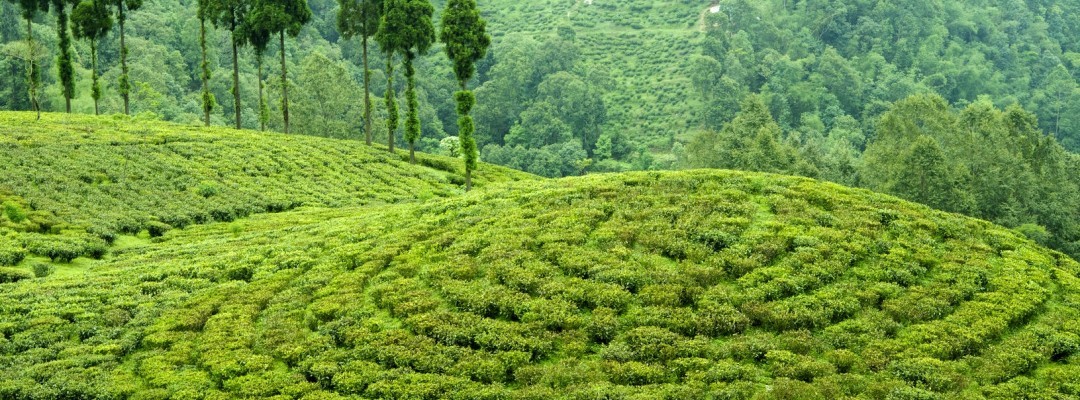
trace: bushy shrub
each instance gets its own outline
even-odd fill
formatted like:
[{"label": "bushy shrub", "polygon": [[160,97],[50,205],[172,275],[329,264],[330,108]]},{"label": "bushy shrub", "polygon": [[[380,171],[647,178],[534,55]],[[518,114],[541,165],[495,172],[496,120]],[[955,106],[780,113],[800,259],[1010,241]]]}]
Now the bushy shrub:
[{"label": "bushy shrub", "polygon": [[26,256],[26,250],[20,246],[18,246],[14,243],[9,242],[7,238],[4,238],[5,243],[0,243],[0,266],[13,266],[19,264]]},{"label": "bushy shrub", "polygon": [[149,233],[151,238],[158,238],[165,235],[165,232],[172,230],[173,228],[172,226],[159,221],[152,221],[146,224],[146,228]]},{"label": "bushy shrub", "polygon": [[26,279],[30,279],[34,277],[32,272],[21,269],[4,267],[0,267],[0,283],[12,283],[20,281]]},{"label": "bushy shrub", "polygon": [[34,263],[32,267],[33,272],[36,277],[41,278],[46,277],[52,273],[54,269],[52,265],[45,263]]}]

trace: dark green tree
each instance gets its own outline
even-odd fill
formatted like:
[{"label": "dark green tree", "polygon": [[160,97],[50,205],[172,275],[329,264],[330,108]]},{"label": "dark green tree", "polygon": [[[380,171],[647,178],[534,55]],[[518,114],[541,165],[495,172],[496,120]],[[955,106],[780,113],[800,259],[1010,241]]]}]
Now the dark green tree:
[{"label": "dark green tree", "polygon": [[68,8],[75,4],[75,0],[52,0],[52,6],[56,12],[57,20],[57,28],[59,52],[58,59],[58,71],[60,82],[62,86],[62,94],[65,99],[65,109],[67,113],[71,113],[71,101],[75,94],[75,83],[74,70],[72,58],[71,32],[69,26],[70,19],[68,13]]},{"label": "dark green tree", "polygon": [[298,36],[303,26],[310,22],[312,18],[312,13],[306,0],[260,0],[255,2],[256,8],[260,10],[258,17],[261,27],[272,34],[276,33],[279,37],[281,68],[282,98],[283,125],[285,134],[290,132],[290,121],[288,91],[288,72],[286,60],[285,41],[286,34],[292,37]]},{"label": "dark green tree", "polygon": [[381,35],[386,43],[396,52],[402,54],[404,71],[406,82],[406,99],[407,111],[405,125],[405,138],[410,148],[410,162],[415,163],[415,143],[420,137],[421,128],[417,110],[419,106],[415,86],[415,73],[414,62],[417,56],[425,54],[436,40],[432,17],[435,9],[428,0],[391,0],[386,3],[384,16],[377,38]]},{"label": "dark green tree", "polygon": [[27,49],[26,63],[28,94],[32,110],[37,113],[37,119],[40,120],[41,114],[40,91],[41,82],[40,67],[37,61],[39,56],[38,49],[33,40],[33,20],[38,12],[48,12],[50,4],[48,0],[12,0],[13,2],[17,1],[22,11],[22,17],[26,20],[27,26]]},{"label": "dark green tree", "polygon": [[[111,0],[112,4],[116,7],[116,21],[119,29],[120,43],[121,69],[121,74],[119,78],[119,90],[124,102],[124,113],[130,115],[130,97],[131,87],[129,75],[128,56],[128,48],[126,44],[126,33],[125,29],[127,16],[127,12],[139,10],[142,6],[144,0]],[[203,1],[204,0],[200,0],[200,5]]]},{"label": "dark green tree", "polygon": [[470,113],[475,103],[475,95],[467,89],[467,82],[475,75],[477,62],[485,57],[487,50],[492,42],[486,31],[486,22],[480,16],[475,0],[450,0],[442,14],[442,26],[439,36],[439,41],[445,44],[445,51],[453,66],[460,90],[454,95],[457,105],[459,131],[458,135],[461,146],[461,152],[465,158],[466,180],[466,190],[471,190],[471,173],[477,166],[478,151],[474,134],[475,126]]},{"label": "dark green tree", "polygon": [[799,160],[796,150],[782,141],[782,131],[772,116],[760,95],[751,94],[742,101],[739,113],[718,132],[713,130],[705,130],[694,137],[687,148],[690,166],[697,168],[722,168],[781,173],[794,173]]},{"label": "dark green tree", "polygon": [[230,30],[233,67],[233,86],[231,90],[234,100],[235,127],[240,130],[242,126],[242,110],[240,93],[238,48],[246,43],[241,31],[246,21],[247,14],[252,4],[245,0],[210,0],[208,4],[207,15],[216,27]]},{"label": "dark green tree", "polygon": [[394,70],[393,65],[393,59],[403,46],[404,40],[400,34],[400,28],[408,23],[404,11],[405,3],[410,0],[384,0],[383,7],[383,14],[380,19],[379,28],[375,36],[375,40],[385,54],[386,60],[386,68],[385,72],[387,79],[385,98],[387,112],[388,150],[394,152],[394,137],[397,129],[399,115],[393,81]]},{"label": "dark green tree", "polygon": [[198,0],[198,9],[197,14],[200,25],[200,36],[199,41],[202,59],[200,64],[202,85],[202,89],[201,102],[205,126],[210,126],[210,115],[214,108],[216,103],[214,96],[209,89],[209,82],[211,78],[211,74],[210,65],[207,59],[206,23],[210,16],[212,9],[211,0]]},{"label": "dark green tree", "polygon": [[338,28],[344,38],[348,39],[359,36],[362,43],[362,61],[364,72],[364,127],[366,142],[369,146],[372,142],[372,134],[371,113],[372,105],[370,99],[370,83],[371,73],[368,61],[368,40],[378,32],[383,6],[383,0],[338,0],[339,10],[337,17]]},{"label": "dark green tree", "polygon": [[247,14],[246,20],[239,30],[241,35],[247,44],[251,45],[256,55],[258,90],[259,101],[258,116],[261,131],[265,131],[269,118],[269,108],[265,100],[264,89],[263,59],[272,33],[268,28],[279,14],[267,1],[256,1]]},{"label": "dark green tree", "polygon": [[84,0],[72,10],[71,20],[74,25],[74,33],[76,38],[89,40],[91,50],[91,56],[92,84],[91,95],[94,101],[95,115],[100,115],[99,100],[101,96],[101,88],[99,82],[97,63],[98,58],[97,47],[98,40],[104,38],[112,28],[113,20],[105,0]]},{"label": "dark green tree", "polygon": [[901,156],[896,178],[890,185],[888,192],[910,200],[922,203],[938,209],[950,211],[960,211],[966,207],[964,198],[965,194],[958,189],[957,176],[951,165],[947,162],[945,154],[936,140],[928,135],[919,135],[906,151]]}]

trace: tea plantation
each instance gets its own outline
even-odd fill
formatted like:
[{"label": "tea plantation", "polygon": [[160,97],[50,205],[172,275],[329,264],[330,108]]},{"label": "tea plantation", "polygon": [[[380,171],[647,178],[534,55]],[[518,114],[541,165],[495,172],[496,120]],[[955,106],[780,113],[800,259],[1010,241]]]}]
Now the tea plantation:
[{"label": "tea plantation", "polygon": [[[638,173],[544,180],[483,166],[483,188],[459,195],[454,160],[423,156],[426,166],[412,167],[396,156],[349,142],[92,119],[49,119],[44,126],[14,124],[2,138],[4,182],[11,204],[31,204],[22,223],[6,220],[6,236],[31,234],[28,221],[54,220],[57,226],[114,228],[119,236],[102,261],[81,260],[80,268],[0,285],[0,399],[815,399],[851,398],[882,399],[1077,398],[1080,389],[1080,264],[1001,227],[865,191],[794,177],[725,171]],[[174,226],[150,242],[123,235],[159,224]]]},{"label": "tea plantation", "polygon": [[[285,211],[299,207],[333,207],[391,203],[456,195],[463,192],[464,174],[462,163],[450,158],[422,155],[418,161],[420,167],[409,165],[407,155],[391,154],[356,142],[206,128],[143,121],[131,122],[125,117],[101,117],[49,114],[38,124],[32,114],[0,113],[0,226],[0,267],[17,264],[27,256],[46,256],[55,261],[70,261],[79,257],[103,258],[109,245],[122,236],[143,233],[156,237],[171,229],[214,221],[227,221],[257,213]],[[500,167],[484,166],[474,179],[480,186],[499,181],[529,179],[529,175]]]}]

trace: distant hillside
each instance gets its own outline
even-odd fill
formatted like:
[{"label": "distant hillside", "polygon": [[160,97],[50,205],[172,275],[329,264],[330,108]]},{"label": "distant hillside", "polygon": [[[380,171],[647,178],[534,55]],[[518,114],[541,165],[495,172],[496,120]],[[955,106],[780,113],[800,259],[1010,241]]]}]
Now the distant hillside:
[{"label": "distant hillside", "polygon": [[801,178],[722,171],[616,174],[496,185],[459,197],[411,204],[287,212],[169,232],[157,244],[127,248],[79,276],[54,275],[0,286],[0,398],[189,399],[271,398],[322,399],[804,399],[1070,398],[1080,395],[1080,264],[1000,227],[872,193]]},{"label": "distant hillside", "polygon": [[[213,129],[109,117],[46,114],[42,122],[34,122],[32,113],[0,113],[0,212],[0,266],[8,265],[22,256],[38,254],[62,261],[85,255],[101,256],[106,245],[121,235],[135,235],[145,230],[154,237],[170,229],[214,221],[229,221],[252,214],[283,211],[299,207],[337,207],[391,203],[457,195],[464,191],[463,163],[455,159],[421,154],[417,165],[409,165],[407,155],[391,154],[380,147],[368,147],[361,142],[223,129]],[[501,181],[528,179],[532,176],[504,168],[486,165],[480,168],[475,179],[479,187]]]},{"label": "distant hillside", "polygon": [[700,101],[694,90],[691,72],[692,56],[700,52],[700,41],[704,36],[703,16],[709,7],[709,1],[693,0],[669,1],[645,0],[548,0],[525,2],[510,0],[483,0],[479,3],[498,41],[505,36],[526,35],[553,35],[560,26],[573,29],[582,58],[590,69],[600,68],[610,74],[615,84],[604,96],[612,129],[646,144],[651,144],[666,151],[671,145],[670,139],[696,128],[700,117]]}]

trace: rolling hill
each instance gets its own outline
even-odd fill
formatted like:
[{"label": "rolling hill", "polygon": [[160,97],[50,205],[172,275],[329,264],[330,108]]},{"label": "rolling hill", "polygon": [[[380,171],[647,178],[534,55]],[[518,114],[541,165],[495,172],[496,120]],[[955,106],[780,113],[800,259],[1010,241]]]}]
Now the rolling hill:
[{"label": "rolling hill", "polygon": [[[423,155],[424,165],[410,166],[397,156],[350,142],[81,117],[50,116],[42,126],[20,123],[21,115],[3,114],[2,169],[25,173],[0,183],[0,188],[34,206],[24,221],[46,214],[70,228],[48,236],[64,237],[79,229],[100,239],[96,226],[112,226],[117,216],[134,215],[135,226],[120,233],[99,262],[82,258],[74,265],[32,257],[14,269],[26,271],[31,263],[59,266],[65,271],[0,285],[0,399],[543,399],[1072,398],[1080,395],[1080,265],[1009,230],[879,194],[796,177],[727,171],[644,172],[543,180],[484,165],[481,189],[461,194],[452,160]],[[146,241],[153,226],[167,224],[175,206],[205,217]],[[271,207],[275,195],[288,200],[289,207]],[[218,218],[219,209],[246,210]],[[219,188],[208,197],[200,187]],[[275,166],[269,176],[253,173]]]},{"label": "rolling hill", "polygon": [[[101,257],[107,246],[118,238],[145,232],[155,237],[173,228],[214,221],[228,221],[254,213],[277,212],[303,207],[331,207],[372,205],[452,196],[463,192],[463,166],[448,157],[422,155],[417,162],[423,167],[409,165],[407,156],[374,149],[358,142],[186,126],[145,121],[132,122],[126,118],[47,114],[42,122],[35,123],[31,114],[1,113],[0,123],[5,129],[0,146],[0,202],[6,217],[0,217],[0,237],[9,239],[0,244],[0,265],[14,264],[27,255],[39,255],[65,261],[84,256]],[[529,175],[501,167],[484,166],[475,178],[480,186],[506,180],[531,179]],[[25,250],[11,244],[23,242]]]}]

